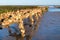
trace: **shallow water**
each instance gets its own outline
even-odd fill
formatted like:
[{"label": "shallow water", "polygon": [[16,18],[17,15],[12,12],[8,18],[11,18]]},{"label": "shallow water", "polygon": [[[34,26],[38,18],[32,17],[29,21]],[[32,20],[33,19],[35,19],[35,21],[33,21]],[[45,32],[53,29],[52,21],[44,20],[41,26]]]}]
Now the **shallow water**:
[{"label": "shallow water", "polygon": [[44,14],[44,15],[39,26],[39,28],[35,35],[33,36],[32,40],[60,40],[60,9],[54,8],[49,9],[51,8],[49,8],[48,12]]}]

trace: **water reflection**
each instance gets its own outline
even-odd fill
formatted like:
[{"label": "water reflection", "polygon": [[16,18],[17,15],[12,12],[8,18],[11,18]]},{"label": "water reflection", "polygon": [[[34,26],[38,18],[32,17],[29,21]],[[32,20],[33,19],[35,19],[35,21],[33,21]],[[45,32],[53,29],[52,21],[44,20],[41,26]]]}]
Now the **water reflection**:
[{"label": "water reflection", "polygon": [[[38,28],[40,17],[36,20],[34,17],[35,21],[34,19],[34,24],[32,25],[27,23],[29,23],[29,18],[25,19],[24,22],[24,26],[26,30],[26,35],[24,39],[21,35],[21,32],[19,31],[18,24],[17,23],[13,23],[13,24],[9,26],[11,33],[10,31],[9,36],[15,37],[17,39],[15,40],[20,40],[18,39],[22,40],[26,39],[24,40],[32,40],[32,37],[37,30]],[[37,17],[38,17],[38,16],[37,15]],[[8,32],[9,32],[9,31],[8,30]]]}]

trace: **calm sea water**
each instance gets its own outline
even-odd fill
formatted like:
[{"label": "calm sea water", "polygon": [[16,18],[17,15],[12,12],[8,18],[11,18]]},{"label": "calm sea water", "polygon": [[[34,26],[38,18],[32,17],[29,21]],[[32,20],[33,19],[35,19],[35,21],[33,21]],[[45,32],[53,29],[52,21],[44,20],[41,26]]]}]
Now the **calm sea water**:
[{"label": "calm sea water", "polygon": [[34,36],[33,36],[32,40],[60,40],[60,9],[56,8],[49,8],[47,13],[45,13],[40,23],[38,30]]}]

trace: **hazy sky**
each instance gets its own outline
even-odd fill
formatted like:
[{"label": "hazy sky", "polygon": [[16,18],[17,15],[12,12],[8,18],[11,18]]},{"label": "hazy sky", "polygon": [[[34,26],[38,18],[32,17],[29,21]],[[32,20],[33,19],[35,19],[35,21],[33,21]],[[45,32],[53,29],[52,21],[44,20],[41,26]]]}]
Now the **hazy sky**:
[{"label": "hazy sky", "polygon": [[60,5],[60,0],[0,0],[0,5]]}]

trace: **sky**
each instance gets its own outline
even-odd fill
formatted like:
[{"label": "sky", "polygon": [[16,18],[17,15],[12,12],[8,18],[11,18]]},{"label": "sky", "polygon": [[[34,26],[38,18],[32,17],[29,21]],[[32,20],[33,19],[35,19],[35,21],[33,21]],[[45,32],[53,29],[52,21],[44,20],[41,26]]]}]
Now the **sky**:
[{"label": "sky", "polygon": [[60,5],[60,0],[1,0],[0,3],[0,5]]}]

